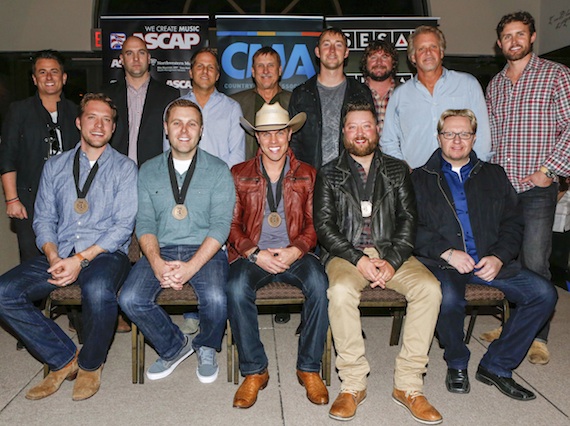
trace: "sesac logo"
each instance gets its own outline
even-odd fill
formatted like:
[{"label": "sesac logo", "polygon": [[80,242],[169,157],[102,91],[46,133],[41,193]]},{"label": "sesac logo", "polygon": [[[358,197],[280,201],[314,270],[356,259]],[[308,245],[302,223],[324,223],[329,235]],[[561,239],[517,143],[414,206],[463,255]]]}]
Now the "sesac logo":
[{"label": "sesac logo", "polygon": [[164,32],[162,33],[150,32],[145,34],[141,33],[135,33],[132,35],[142,38],[146,43],[149,50],[161,49],[164,50],[172,50],[176,49],[185,50],[191,50],[193,46],[198,45],[201,41],[199,33],[176,33]]},{"label": "sesac logo", "polygon": [[[252,58],[256,51],[263,46],[260,44],[248,44],[244,42],[231,43],[224,51],[221,60],[222,68],[229,77],[236,79],[243,79],[251,77]],[[296,75],[305,76],[307,79],[317,74],[307,47],[305,44],[295,44],[288,59],[285,54],[285,46],[282,44],[273,44],[272,48],[276,50],[280,56],[283,68],[283,80],[288,79]],[[237,55],[247,55],[247,66],[243,69],[234,67],[234,57]]]}]

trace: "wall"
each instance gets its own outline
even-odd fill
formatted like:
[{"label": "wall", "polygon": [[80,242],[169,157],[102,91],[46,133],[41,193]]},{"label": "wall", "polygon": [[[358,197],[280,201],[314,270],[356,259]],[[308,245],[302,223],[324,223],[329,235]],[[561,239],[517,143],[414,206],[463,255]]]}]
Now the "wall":
[{"label": "wall", "polygon": [[91,35],[93,0],[0,0],[0,51],[34,51],[51,48],[63,51],[91,51]]}]

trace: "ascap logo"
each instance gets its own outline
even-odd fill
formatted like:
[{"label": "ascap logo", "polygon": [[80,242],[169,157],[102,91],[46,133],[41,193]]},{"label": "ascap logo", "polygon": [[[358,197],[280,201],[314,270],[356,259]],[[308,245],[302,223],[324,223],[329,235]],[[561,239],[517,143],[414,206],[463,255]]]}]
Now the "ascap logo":
[{"label": "ascap logo", "polygon": [[[236,42],[228,46],[224,51],[221,58],[221,63],[223,71],[230,77],[236,79],[243,79],[251,77],[251,70],[253,59],[253,54],[263,46],[260,44],[250,44],[243,42]],[[305,44],[295,44],[288,58],[285,53],[285,46],[282,44],[273,44],[272,48],[276,50],[280,56],[283,69],[283,80],[288,79],[296,75],[303,76],[308,79],[316,74],[315,68],[307,47]],[[243,68],[236,68],[234,58],[237,55],[247,55],[247,65]]]},{"label": "ascap logo", "polygon": [[168,85],[178,89],[189,89],[193,86],[191,86],[191,81],[189,80],[167,80],[166,83]]},{"label": "ascap logo", "polygon": [[193,46],[198,45],[201,41],[199,33],[175,33],[165,32],[161,33],[153,32],[144,34],[142,33],[135,33],[132,35],[142,38],[146,43],[149,50],[161,49],[164,50],[173,50],[177,49],[184,50],[191,50]]}]

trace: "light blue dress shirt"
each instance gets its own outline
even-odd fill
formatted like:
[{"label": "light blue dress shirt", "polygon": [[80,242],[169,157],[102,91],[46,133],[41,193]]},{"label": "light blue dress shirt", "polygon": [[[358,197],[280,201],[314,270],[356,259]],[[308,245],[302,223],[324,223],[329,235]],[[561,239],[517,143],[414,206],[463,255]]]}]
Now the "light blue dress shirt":
[{"label": "light blue dress shirt", "polygon": [[[203,133],[198,146],[203,150],[223,160],[230,168],[239,163],[245,161],[245,132],[240,125],[239,119],[242,115],[242,111],[238,102],[214,89],[214,90],[202,111],[203,119]],[[193,92],[191,91],[182,97],[199,105]]]},{"label": "light blue dress shirt", "polygon": [[380,145],[383,152],[387,154],[406,161],[411,168],[415,168],[423,166],[439,146],[437,139],[437,125],[442,112],[448,109],[469,109],[473,111],[477,119],[478,125],[474,150],[479,158],[486,161],[491,157],[491,139],[489,121],[485,98],[479,82],[470,74],[448,70],[444,68],[443,73],[437,82],[432,95],[416,76],[396,88],[388,103]]},{"label": "light blue dress shirt", "polygon": [[[68,257],[73,250],[80,252],[95,244],[111,254],[119,250],[126,254],[134,226],[137,209],[137,166],[132,160],[107,145],[98,160],[99,169],[86,196],[90,208],[82,215],[73,210],[77,195],[73,174],[74,157],[81,144],[72,149],[49,159],[44,166],[35,205],[35,212],[33,224],[37,246],[41,249],[46,243],[51,242],[57,245],[59,256],[63,258]],[[84,152],[80,152],[80,163],[79,188],[83,187],[91,168],[90,162]]]}]

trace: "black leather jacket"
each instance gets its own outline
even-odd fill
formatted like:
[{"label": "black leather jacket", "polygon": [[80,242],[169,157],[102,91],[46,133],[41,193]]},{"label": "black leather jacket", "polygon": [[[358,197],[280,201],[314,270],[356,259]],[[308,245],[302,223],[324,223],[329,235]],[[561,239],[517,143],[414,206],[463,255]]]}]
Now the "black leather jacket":
[{"label": "black leather jacket", "polygon": [[[315,187],[314,204],[314,222],[319,242],[323,250],[322,258],[325,263],[333,256],[342,258],[356,265],[364,253],[355,247],[362,230],[362,217],[359,197],[356,182],[351,173],[348,161],[348,153],[344,150],[339,158],[325,165],[318,173]],[[372,235],[374,246],[382,259],[388,261],[396,271],[411,255],[416,234],[416,202],[408,167],[405,163],[378,151],[376,175],[373,194]]]},{"label": "black leather jacket", "polygon": [[[297,132],[293,134],[290,146],[297,158],[298,159],[311,165],[318,170],[322,165],[322,117],[321,104],[318,92],[317,83],[317,74],[305,82],[294,89],[289,104],[289,113],[291,118],[298,113],[303,112],[307,113],[307,119],[303,127]],[[347,84],[343,104],[355,102],[368,102],[374,109],[374,102],[369,88],[352,77],[346,77]],[[339,153],[343,151],[342,136],[342,123],[344,115],[344,107],[343,109],[339,130]]]},{"label": "black leather jacket", "polygon": [[[519,207],[516,193],[501,166],[479,160],[474,152],[470,154],[474,166],[464,186],[469,210],[469,217],[479,258],[494,255],[503,262],[503,266],[497,277],[501,279],[510,277],[518,273],[521,267],[516,259],[521,246],[524,220]],[[462,226],[456,214],[452,195],[441,167],[441,149],[437,149],[425,165],[412,173],[412,181],[417,195],[418,209],[418,232],[414,252],[425,264],[444,268],[452,268],[439,256],[450,248],[466,251]]]}]

